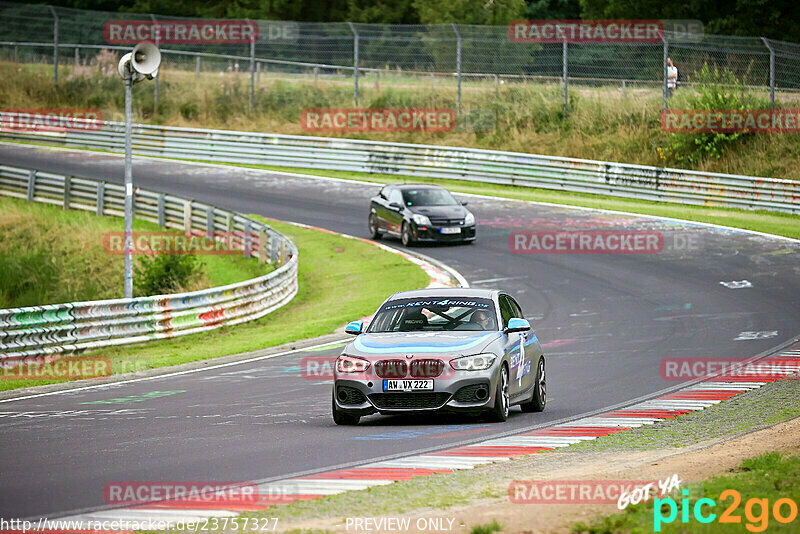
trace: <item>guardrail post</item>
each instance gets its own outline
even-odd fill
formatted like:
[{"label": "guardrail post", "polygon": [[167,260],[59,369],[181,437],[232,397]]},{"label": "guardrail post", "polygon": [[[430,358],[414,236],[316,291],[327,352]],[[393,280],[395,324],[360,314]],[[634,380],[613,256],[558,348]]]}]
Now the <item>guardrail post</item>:
[{"label": "guardrail post", "polygon": [[157,203],[157,213],[158,225],[163,228],[166,227],[165,199],[165,193],[158,194]]},{"label": "guardrail post", "polygon": [[668,52],[669,47],[667,39],[664,33],[663,38],[663,110],[666,112],[668,108],[668,65],[667,61],[669,50]]},{"label": "guardrail post", "polygon": [[244,224],[243,237],[243,246],[244,256],[248,258],[252,256],[252,242],[251,227],[251,223],[249,219],[247,219]]},{"label": "guardrail post", "polygon": [[27,202],[33,202],[35,194],[35,183],[37,170],[31,170],[28,177],[27,192]]},{"label": "guardrail post", "polygon": [[461,104],[461,100],[462,66],[462,39],[458,30],[455,24],[451,22],[451,25],[456,35],[457,39],[456,69],[457,81],[457,109],[461,110],[460,109]]},{"label": "guardrail post", "polygon": [[195,73],[197,80],[200,76],[201,58],[198,54],[196,57],[195,66]]},{"label": "guardrail post", "polygon": [[214,235],[214,207],[210,205],[206,211],[206,232],[208,236],[213,237]]},{"label": "guardrail post", "polygon": [[53,32],[54,62],[53,80],[54,90],[57,88],[58,78],[58,64],[59,28],[59,18],[53,6],[48,6],[50,10],[54,20]]},{"label": "guardrail post", "polygon": [[286,241],[282,239],[281,238],[280,243],[279,265],[279,266],[283,266],[286,262]]},{"label": "guardrail post", "polygon": [[277,261],[279,252],[278,249],[279,245],[278,240],[275,239],[274,236],[270,235],[270,263],[274,265]]},{"label": "guardrail post", "polygon": [[774,49],[767,39],[761,36],[761,39],[765,46],[768,48],[770,56],[769,74],[770,96],[771,109],[774,113],[775,107],[775,95],[774,97],[775,89],[775,54]]},{"label": "guardrail post", "polygon": [[563,115],[565,119],[568,114],[568,42],[566,37],[564,38],[562,55],[563,71],[562,75],[563,79]]},{"label": "guardrail post", "polygon": [[184,201],[184,229],[185,233],[190,234],[192,230],[192,208],[191,201]]},{"label": "guardrail post", "polygon": [[354,37],[353,61],[354,71],[354,107],[358,107],[359,91],[358,87],[359,69],[359,36],[352,22],[348,22],[349,25]]},{"label": "guardrail post", "polygon": [[96,200],[96,213],[99,217],[104,215],[104,202],[105,182],[101,181],[97,183]]},{"label": "guardrail post", "polygon": [[265,229],[263,226],[259,228],[259,236],[258,255],[258,259],[259,263],[263,264],[267,261],[266,256],[266,236],[267,234]]},{"label": "guardrail post", "polygon": [[72,176],[64,176],[64,188],[63,203],[63,207],[62,205],[63,210],[68,210],[70,206],[70,201],[72,180]]},{"label": "guardrail post", "polygon": [[255,75],[255,37],[253,36],[250,43],[250,78],[249,101],[249,109],[252,110],[254,106],[254,97]]}]

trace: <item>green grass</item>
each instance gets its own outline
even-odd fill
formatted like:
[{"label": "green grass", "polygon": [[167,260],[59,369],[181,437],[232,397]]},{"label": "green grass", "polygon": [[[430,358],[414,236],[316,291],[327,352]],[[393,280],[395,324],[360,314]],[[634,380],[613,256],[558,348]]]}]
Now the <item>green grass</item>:
[{"label": "green grass", "polygon": [[492,534],[495,532],[502,531],[502,526],[496,521],[498,520],[494,520],[490,523],[473,526],[470,531],[470,534]]},{"label": "green grass", "polygon": [[[255,88],[253,111],[249,109],[249,78],[246,73],[225,72],[228,62],[203,62],[207,70],[196,79],[192,66],[185,64],[182,71],[174,60],[160,69],[159,106],[153,109],[153,82],[134,86],[134,120],[140,123],[309,135],[319,135],[453,146],[463,146],[663,166],[683,166],[700,170],[800,180],[800,167],[794,164],[800,156],[800,136],[789,134],[754,134],[735,141],[719,158],[708,158],[692,163],[677,161],[670,150],[671,136],[660,129],[661,96],[658,88],[634,88],[623,95],[619,87],[570,87],[570,110],[566,118],[562,111],[562,94],[557,84],[509,80],[496,91],[492,82],[467,78],[463,80],[460,125],[452,132],[342,133],[308,132],[301,127],[301,111],[311,108],[353,108],[352,80],[319,80],[316,84],[310,77],[286,79],[272,73],[263,73]],[[123,119],[123,92],[116,70],[117,57],[112,53],[98,53],[90,66],[61,65],[58,90],[52,91],[52,67],[45,64],[18,64],[0,60],[0,76],[16,82],[0,85],[0,106],[7,108],[100,108],[106,121]],[[364,108],[457,108],[455,83],[438,79],[432,88],[427,79],[384,73],[377,88],[369,78],[360,87],[359,105]],[[464,118],[487,114],[493,117],[486,127],[460,126]],[[691,109],[690,88],[677,92],[672,105]],[[793,95],[779,94],[778,107],[796,107]]]},{"label": "green grass", "polygon": [[455,192],[512,198],[522,200],[554,204],[559,204],[628,212],[656,216],[676,218],[739,228],[800,239],[800,215],[796,215],[763,210],[745,210],[730,208],[694,206],[618,198],[610,196],[563,192],[532,188],[463,181],[344,171],[336,171],[260,165],[231,164],[227,165],[331,177],[335,178],[364,180],[379,183],[397,183],[401,182],[435,184],[441,185]]},{"label": "green grass", "polygon": [[[772,532],[798,532],[800,518],[796,517],[791,523],[782,524],[775,520],[772,511],[775,502],[780,499],[789,499],[795,503],[795,511],[800,501],[800,456],[783,456],[777,453],[770,453],[745,460],[733,473],[711,479],[701,483],[684,486],[681,490],[688,490],[688,496],[673,495],[677,516],[671,523],[655,522],[654,517],[654,499],[644,503],[630,506],[622,513],[598,518],[589,523],[575,523],[571,532],[596,534],[617,533],[651,533],[655,531],[666,533],[711,533]],[[741,501],[731,515],[740,517],[741,524],[721,524],[719,518],[728,507],[733,508],[733,497],[720,498],[725,490],[734,490],[740,493]],[[702,506],[702,513],[707,516],[710,512],[716,514],[716,520],[706,524],[700,522],[693,516],[694,504],[701,498],[712,499],[717,506],[711,508],[707,503]],[[686,523],[682,523],[681,508],[684,497],[688,499],[688,519]],[[747,505],[751,499],[768,499],[768,506],[765,511],[760,505]],[[663,504],[660,517],[669,518],[669,506]],[[789,505],[782,505],[782,515],[789,516]],[[748,518],[747,509],[752,513]]]},{"label": "green grass", "polygon": [[[124,220],[118,217],[97,217],[94,213],[74,210],[65,211],[54,205],[27,202],[14,198],[0,196],[0,308],[20,307],[87,300],[122,298],[122,256],[107,253],[103,245],[103,236],[108,232],[123,232]],[[200,266],[200,273],[190,281],[185,290],[193,290],[230,284],[268,273],[272,268],[241,256],[205,256],[197,256]],[[156,224],[134,219],[133,231],[162,231]],[[142,294],[134,284],[134,294],[138,296]]]},{"label": "green grass", "polygon": [[[389,253],[367,243],[328,233],[261,218],[266,223],[289,236],[299,248],[299,292],[290,304],[260,319],[232,327],[227,327],[189,336],[134,345],[115,347],[85,353],[89,355],[110,358],[113,374],[130,371],[163,367],[256,350],[330,333],[347,322],[373,313],[379,304],[391,293],[428,286],[429,278],[419,267],[397,255]],[[29,381],[0,381],[0,391],[48,383]]]}]

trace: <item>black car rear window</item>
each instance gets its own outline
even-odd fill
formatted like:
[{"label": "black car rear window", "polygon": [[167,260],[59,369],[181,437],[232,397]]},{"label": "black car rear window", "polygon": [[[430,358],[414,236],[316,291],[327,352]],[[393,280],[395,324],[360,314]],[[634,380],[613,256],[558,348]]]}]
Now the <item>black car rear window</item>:
[{"label": "black car rear window", "polygon": [[470,330],[483,331],[491,331],[498,330],[496,313],[493,301],[487,298],[457,298],[431,297],[429,298],[420,298],[398,299],[386,302],[376,314],[370,324],[368,332],[372,333],[389,332]]}]

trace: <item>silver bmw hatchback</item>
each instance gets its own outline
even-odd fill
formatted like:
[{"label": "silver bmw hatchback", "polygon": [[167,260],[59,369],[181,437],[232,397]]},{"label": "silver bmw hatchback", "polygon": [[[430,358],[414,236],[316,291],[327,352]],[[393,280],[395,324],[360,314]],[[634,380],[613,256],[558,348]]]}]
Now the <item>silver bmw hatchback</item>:
[{"label": "silver bmw hatchback", "polygon": [[361,417],[375,413],[388,414],[443,411],[464,412],[486,412],[495,421],[506,421],[511,406],[520,405],[523,412],[542,412],[546,403],[545,361],[540,343],[515,299],[504,291],[475,289],[426,289],[396,293],[388,298],[380,307],[366,329],[362,321],[355,321],[346,326],[346,332],[356,336],[343,350],[334,367],[334,384],[332,398],[332,411],[335,424],[356,425]]}]

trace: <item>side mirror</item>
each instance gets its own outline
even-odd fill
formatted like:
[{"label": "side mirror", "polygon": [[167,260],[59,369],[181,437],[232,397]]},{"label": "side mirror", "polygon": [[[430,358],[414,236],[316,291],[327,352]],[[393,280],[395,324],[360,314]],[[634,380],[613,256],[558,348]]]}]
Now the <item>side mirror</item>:
[{"label": "side mirror", "polygon": [[389,207],[399,211],[403,209],[403,205],[399,203],[395,202],[393,202],[389,204]]},{"label": "side mirror", "polygon": [[461,205],[463,206],[467,206],[468,205],[468,201],[461,201]]},{"label": "side mirror", "polygon": [[353,335],[358,335],[362,333],[363,329],[363,321],[354,321],[348,324],[345,329],[345,333]]},{"label": "side mirror", "polygon": [[529,321],[521,318],[510,318],[507,326],[504,330],[504,332],[508,333],[529,331],[531,328]]}]

